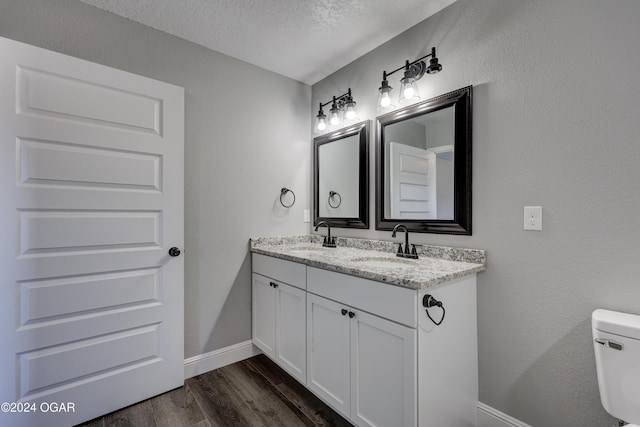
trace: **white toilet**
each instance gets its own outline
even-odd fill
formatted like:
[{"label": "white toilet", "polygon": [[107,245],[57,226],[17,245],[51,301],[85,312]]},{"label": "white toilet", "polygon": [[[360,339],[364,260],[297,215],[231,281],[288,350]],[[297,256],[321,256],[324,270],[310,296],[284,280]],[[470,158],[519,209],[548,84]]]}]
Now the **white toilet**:
[{"label": "white toilet", "polygon": [[637,427],[640,422],[640,315],[635,315],[599,309],[592,313],[592,330],[600,396],[603,407],[612,416],[628,423],[627,427]]}]

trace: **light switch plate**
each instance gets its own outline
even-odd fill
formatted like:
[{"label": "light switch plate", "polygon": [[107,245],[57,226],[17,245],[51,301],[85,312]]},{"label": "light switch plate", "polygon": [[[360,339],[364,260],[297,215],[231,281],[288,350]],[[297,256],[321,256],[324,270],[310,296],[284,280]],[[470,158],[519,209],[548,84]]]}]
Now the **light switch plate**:
[{"label": "light switch plate", "polygon": [[303,217],[304,217],[303,221],[306,223],[309,223],[310,221],[310,210],[306,209],[303,212]]},{"label": "light switch plate", "polygon": [[538,231],[542,231],[542,206],[524,206],[524,230]]}]

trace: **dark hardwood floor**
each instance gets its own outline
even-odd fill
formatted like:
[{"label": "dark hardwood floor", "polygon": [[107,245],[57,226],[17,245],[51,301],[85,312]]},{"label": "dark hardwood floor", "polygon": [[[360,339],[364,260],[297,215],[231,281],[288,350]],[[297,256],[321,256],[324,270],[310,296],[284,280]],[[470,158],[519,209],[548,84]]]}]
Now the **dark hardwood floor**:
[{"label": "dark hardwood floor", "polygon": [[84,427],[220,427],[262,426],[266,427],[331,426],[350,426],[352,425],[311,393],[264,355],[260,355],[186,380],[185,386],[80,425]]}]

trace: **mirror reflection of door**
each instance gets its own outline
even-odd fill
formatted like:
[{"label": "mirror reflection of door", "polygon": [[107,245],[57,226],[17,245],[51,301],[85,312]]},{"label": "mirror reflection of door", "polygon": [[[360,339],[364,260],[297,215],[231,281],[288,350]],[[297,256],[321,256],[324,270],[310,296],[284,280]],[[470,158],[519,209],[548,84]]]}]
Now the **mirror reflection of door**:
[{"label": "mirror reflection of door", "polygon": [[321,145],[318,150],[319,178],[318,188],[319,208],[319,216],[333,218],[358,217],[359,201],[359,178],[360,174],[359,167],[359,159],[360,151],[358,134]]},{"label": "mirror reflection of door", "polygon": [[387,217],[399,219],[437,219],[436,174],[435,153],[426,150],[395,142],[387,142],[388,171],[386,184],[390,202],[385,213]]},{"label": "mirror reflection of door", "polygon": [[455,131],[454,106],[385,126],[385,191],[387,195],[384,214],[386,218],[401,219],[435,219],[450,220],[454,218],[454,139]]}]

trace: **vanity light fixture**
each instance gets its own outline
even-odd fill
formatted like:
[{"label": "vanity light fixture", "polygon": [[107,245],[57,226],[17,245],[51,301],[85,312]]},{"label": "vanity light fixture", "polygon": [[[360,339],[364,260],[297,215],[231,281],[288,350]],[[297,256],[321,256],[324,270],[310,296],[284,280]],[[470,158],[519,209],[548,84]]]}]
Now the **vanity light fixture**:
[{"label": "vanity light fixture", "polygon": [[[329,101],[325,103],[319,103],[319,110],[316,119],[315,131],[318,133],[325,131],[329,125],[333,127],[337,126],[342,122],[348,122],[356,120],[358,117],[356,109],[356,103],[353,99],[350,88],[349,87],[348,92],[337,97],[335,96]],[[332,105],[329,111],[328,124],[327,121],[327,117],[322,108],[330,104]]]},{"label": "vanity light fixture", "polygon": [[[399,98],[400,103],[416,100],[420,98],[416,83],[425,73],[430,74],[435,74],[442,70],[442,66],[438,61],[436,54],[436,48],[433,46],[430,53],[412,62],[406,61],[404,65],[390,72],[383,71],[383,79],[379,89],[377,105],[378,109],[385,109],[390,107],[394,107],[391,102],[390,94],[393,88],[389,84],[387,77],[401,70],[404,70],[404,75],[400,82],[401,84]],[[431,57],[429,66],[422,60]]]}]

